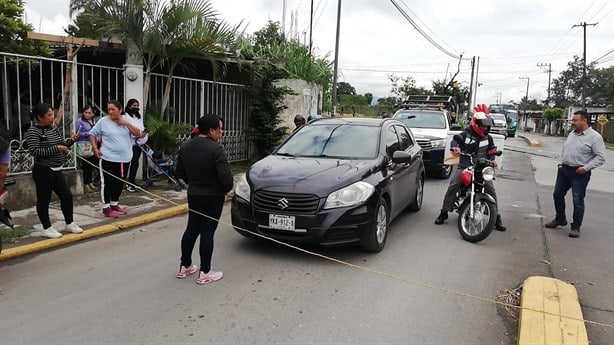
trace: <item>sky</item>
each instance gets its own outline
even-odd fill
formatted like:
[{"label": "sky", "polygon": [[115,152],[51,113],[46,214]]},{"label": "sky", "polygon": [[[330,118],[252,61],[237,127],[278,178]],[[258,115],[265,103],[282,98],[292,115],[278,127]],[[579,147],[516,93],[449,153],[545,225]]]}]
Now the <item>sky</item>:
[{"label": "sky", "polygon": [[[614,67],[614,0],[395,0],[425,34],[452,55],[464,57],[460,62],[460,72],[456,78],[462,85],[469,86],[471,71],[471,56],[479,57],[477,103],[490,103],[518,101],[528,92],[529,99],[543,100],[547,97],[548,83],[548,67],[537,66],[551,64],[553,80],[564,70],[575,55],[583,57],[583,31],[582,23],[595,24],[586,26],[586,46],[587,62],[600,61],[599,68]],[[388,76],[412,77],[418,86],[431,88],[433,81],[451,78],[458,68],[459,60],[444,53],[421,35],[389,0],[341,0],[341,12],[339,46],[339,80],[350,83],[359,94],[372,93],[376,99],[388,96],[392,85]],[[233,24],[243,23],[243,31],[250,34],[264,27],[269,20],[283,23],[285,1],[285,33],[309,43],[309,36],[311,0],[210,0],[222,19]],[[335,52],[336,26],[338,0],[313,0],[314,8],[312,38],[315,55],[333,60]],[[63,30],[70,22],[68,15],[68,0],[25,0],[26,19],[39,33],[64,34]]]}]

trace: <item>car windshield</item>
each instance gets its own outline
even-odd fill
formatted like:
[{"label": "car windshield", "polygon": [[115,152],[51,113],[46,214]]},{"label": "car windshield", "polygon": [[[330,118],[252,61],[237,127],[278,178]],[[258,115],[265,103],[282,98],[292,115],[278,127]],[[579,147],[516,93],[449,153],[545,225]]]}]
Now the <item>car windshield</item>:
[{"label": "car windshield", "polygon": [[427,128],[446,129],[446,118],[444,114],[440,112],[430,111],[400,111],[393,117],[396,119],[404,123],[411,128]]},{"label": "car windshield", "polygon": [[506,119],[505,115],[499,114],[491,114],[492,119],[496,122],[501,123],[506,123]]},{"label": "car windshield", "polygon": [[305,126],[277,149],[276,154],[281,155],[297,157],[325,157],[351,159],[371,159],[377,156],[380,135],[379,137],[380,128],[371,126],[360,125],[336,124],[313,124]]},{"label": "car windshield", "polygon": [[513,110],[508,110],[507,115],[510,119],[516,120],[518,117],[518,112]]}]

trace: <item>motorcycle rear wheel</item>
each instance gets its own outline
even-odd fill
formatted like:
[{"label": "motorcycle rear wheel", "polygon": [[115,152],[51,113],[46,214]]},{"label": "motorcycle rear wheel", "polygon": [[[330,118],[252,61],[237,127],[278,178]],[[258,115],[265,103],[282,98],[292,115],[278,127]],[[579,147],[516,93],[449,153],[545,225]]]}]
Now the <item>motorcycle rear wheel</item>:
[{"label": "motorcycle rear wheel", "polygon": [[463,239],[469,242],[476,243],[481,241],[490,235],[495,225],[497,212],[495,204],[486,199],[481,199],[474,202],[474,215],[473,220],[470,215],[470,205],[469,200],[463,203],[459,209],[458,224],[458,230]]}]

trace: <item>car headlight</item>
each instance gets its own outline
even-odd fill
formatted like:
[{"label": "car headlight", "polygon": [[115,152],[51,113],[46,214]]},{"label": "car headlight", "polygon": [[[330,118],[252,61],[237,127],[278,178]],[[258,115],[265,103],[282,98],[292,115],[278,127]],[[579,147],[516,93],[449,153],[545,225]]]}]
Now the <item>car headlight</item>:
[{"label": "car headlight", "polygon": [[446,141],[446,139],[441,139],[439,140],[432,140],[431,142],[431,146],[434,148],[440,148],[445,147]]},{"label": "car headlight", "polygon": [[251,188],[248,182],[245,174],[241,174],[243,175],[240,175],[237,183],[235,189],[234,193],[236,196],[241,198],[249,202],[250,200]]},{"label": "car headlight", "polygon": [[323,209],[330,209],[334,208],[355,206],[364,203],[374,193],[375,189],[371,184],[361,181],[360,181],[331,193],[327,198]]},{"label": "car headlight", "polygon": [[482,170],[482,174],[484,181],[491,181],[494,179],[495,173],[493,168],[491,167],[486,167]]}]

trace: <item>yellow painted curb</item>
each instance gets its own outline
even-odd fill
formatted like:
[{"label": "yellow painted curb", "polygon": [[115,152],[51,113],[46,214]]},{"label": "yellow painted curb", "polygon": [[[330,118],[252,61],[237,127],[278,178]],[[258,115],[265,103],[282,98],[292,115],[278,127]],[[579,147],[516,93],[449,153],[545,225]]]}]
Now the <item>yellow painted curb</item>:
[{"label": "yellow painted curb", "polygon": [[540,146],[539,140],[538,142],[537,140],[524,136],[519,136],[521,137],[532,147],[536,147]]},{"label": "yellow painted curb", "polygon": [[3,250],[0,256],[0,261],[6,260],[32,253],[72,243],[94,237],[117,231],[137,226],[172,217],[185,213],[188,209],[188,204],[183,204],[177,206],[128,219],[88,229],[80,234],[68,234],[56,239],[48,239],[25,245]]},{"label": "yellow painted curb", "polygon": [[588,338],[576,290],[572,285],[557,279],[546,277],[535,276],[525,279],[522,291],[518,345],[544,345],[548,344],[569,345],[588,345]]}]

